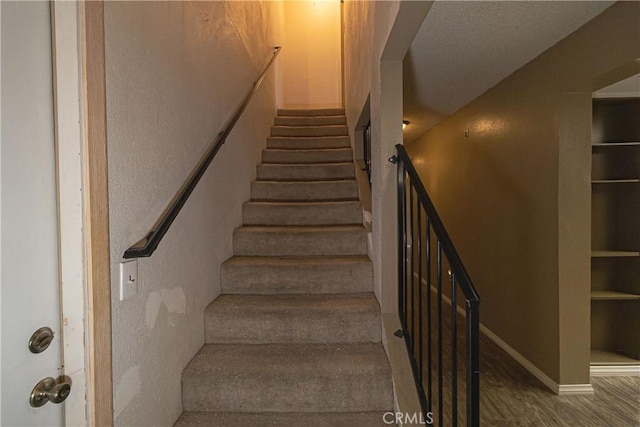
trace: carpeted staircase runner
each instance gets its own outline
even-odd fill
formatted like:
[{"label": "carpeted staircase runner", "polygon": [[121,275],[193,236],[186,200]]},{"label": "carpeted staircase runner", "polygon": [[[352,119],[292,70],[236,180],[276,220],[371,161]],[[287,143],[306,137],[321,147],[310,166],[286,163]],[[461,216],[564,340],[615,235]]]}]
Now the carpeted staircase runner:
[{"label": "carpeted staircase runner", "polygon": [[382,414],[394,407],[389,363],[381,342],[380,308],[373,294],[372,264],[366,254],[366,238],[344,112],[341,108],[320,110],[280,110],[251,188],[251,200],[243,207],[243,226],[234,231],[234,256],[222,265],[222,294],[205,311],[205,345],[183,371],[183,412],[175,426],[306,426],[359,427],[384,426]]}]

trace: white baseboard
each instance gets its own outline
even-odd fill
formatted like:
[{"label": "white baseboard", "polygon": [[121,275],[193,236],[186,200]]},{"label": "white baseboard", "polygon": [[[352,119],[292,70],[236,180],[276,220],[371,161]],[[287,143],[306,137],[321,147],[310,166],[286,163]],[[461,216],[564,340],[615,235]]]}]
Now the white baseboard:
[{"label": "white baseboard", "polygon": [[[498,336],[482,323],[480,323],[480,331],[515,360],[524,368],[532,374],[554,393],[558,395],[578,395],[593,394],[594,390],[591,384],[558,384],[517,351]],[[457,310],[462,316],[466,316],[466,311],[458,305]],[[447,304],[451,305],[451,300],[447,296],[443,295],[443,299]],[[426,281],[423,277],[422,282],[426,287]],[[434,291],[436,290],[432,285],[431,290]]]},{"label": "white baseboard", "polygon": [[592,365],[590,369],[590,374],[592,377],[605,376],[640,376],[640,365],[608,365],[604,366],[598,365]]},{"label": "white baseboard", "polygon": [[558,390],[557,395],[594,395],[594,390],[591,384],[575,384],[563,385],[558,385]]}]

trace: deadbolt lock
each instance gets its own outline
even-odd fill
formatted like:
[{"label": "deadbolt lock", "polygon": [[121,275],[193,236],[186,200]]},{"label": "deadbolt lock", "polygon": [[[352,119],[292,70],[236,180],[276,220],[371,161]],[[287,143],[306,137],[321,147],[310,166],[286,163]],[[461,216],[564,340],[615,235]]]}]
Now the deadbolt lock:
[{"label": "deadbolt lock", "polygon": [[29,402],[31,406],[36,408],[45,405],[48,401],[58,404],[63,402],[69,396],[71,388],[71,382],[67,380],[67,377],[60,377],[57,382],[51,377],[47,377],[39,382],[33,389],[30,396]]},{"label": "deadbolt lock", "polygon": [[35,331],[31,337],[29,341],[29,349],[32,353],[37,354],[42,352],[48,348],[52,341],[54,337],[54,333],[51,328],[47,327],[43,327]]}]

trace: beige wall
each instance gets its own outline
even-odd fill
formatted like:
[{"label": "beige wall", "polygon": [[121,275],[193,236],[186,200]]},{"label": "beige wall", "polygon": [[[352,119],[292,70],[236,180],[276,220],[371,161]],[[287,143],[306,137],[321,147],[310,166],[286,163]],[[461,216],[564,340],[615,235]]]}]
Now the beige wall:
[{"label": "beige wall", "polygon": [[340,13],[340,2],[336,0],[317,0],[315,1],[283,1],[281,19],[283,24],[280,38],[283,48],[278,68],[278,107],[283,108],[342,108]]},{"label": "beige wall", "polygon": [[181,372],[204,342],[203,309],[220,293],[219,264],[232,255],[232,230],[241,224],[241,206],[249,197],[249,186],[275,112],[275,94],[273,73],[268,77],[153,256],[139,260],[138,294],[124,301],[118,301],[118,264],[125,249],[144,236],[248,90],[270,55],[274,46],[272,2],[105,2],[107,110],[110,214],[112,260],[114,405],[116,425],[171,425],[181,412]]},{"label": "beige wall", "polygon": [[[640,2],[620,2],[441,123],[407,147],[481,296],[481,322],[558,384],[589,384],[590,264],[590,126],[591,92],[633,72],[640,55]],[[464,139],[464,129],[470,129],[470,138]]]}]

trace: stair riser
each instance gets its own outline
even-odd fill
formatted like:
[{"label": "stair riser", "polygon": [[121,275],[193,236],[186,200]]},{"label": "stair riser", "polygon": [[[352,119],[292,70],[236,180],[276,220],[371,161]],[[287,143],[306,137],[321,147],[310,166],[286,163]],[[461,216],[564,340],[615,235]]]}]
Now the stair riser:
[{"label": "stair riser", "polygon": [[356,180],[346,180],[344,181],[310,182],[306,183],[290,182],[257,181],[251,182],[251,196],[252,200],[278,201],[312,201],[335,200],[352,200],[358,198],[358,192]]},{"label": "stair riser", "polygon": [[[391,394],[392,385],[389,379],[381,375],[365,377],[337,378],[323,378],[315,376],[288,376],[284,373],[276,377],[267,378],[259,374],[251,375],[245,373],[236,376],[220,377],[194,378],[183,382],[183,410],[190,412],[215,412],[219,411],[240,412],[289,412],[293,410],[301,412],[324,412],[379,411],[383,408],[391,408],[393,404]],[[212,390],[224,390],[225,392],[212,392]]]},{"label": "stair riser", "polygon": [[321,225],[344,224],[362,224],[362,209],[359,202],[351,202],[347,203],[303,204],[297,205],[246,203],[243,208],[243,223],[246,225]]},{"label": "stair riser", "polygon": [[270,149],[262,151],[262,163],[299,164],[308,163],[323,163],[352,162],[353,158],[351,149],[335,149],[313,150],[277,150]]},{"label": "stair riser", "polygon": [[290,116],[288,117],[276,117],[274,122],[275,126],[317,126],[340,125],[346,125],[346,116],[321,116],[303,117]]},{"label": "stair riser", "polygon": [[219,413],[183,413],[173,427],[199,427],[210,426],[223,427],[262,426],[295,427],[305,426],[314,427],[386,427],[390,425],[384,421],[391,418],[390,414],[385,416],[385,412],[364,412],[352,413],[348,412],[334,413],[290,413],[247,413],[243,412],[231,413],[227,412]]},{"label": "stair riser", "polygon": [[222,293],[227,294],[326,294],[372,292],[373,275],[371,261],[364,262],[348,262],[292,264],[294,263],[241,265],[228,262],[223,264],[221,273]]},{"label": "stair riser", "polygon": [[[213,303],[205,312],[205,343],[223,343],[260,344],[283,343],[345,343],[366,342],[373,343],[381,341],[379,307],[367,301],[367,305],[360,304],[355,307],[341,305],[341,301],[335,301],[333,307],[299,307],[295,305],[296,299],[311,298],[307,296],[290,297],[286,300],[291,300],[290,307],[280,307],[252,305],[248,307]],[[251,298],[249,295],[234,298]]]},{"label": "stair riser", "polygon": [[341,164],[335,163],[333,164],[288,165],[270,164],[260,164],[257,168],[257,179],[269,181],[294,181],[317,180],[334,180],[355,179],[355,169],[353,164]]},{"label": "stair riser", "polygon": [[234,255],[239,256],[320,256],[333,255],[337,256],[352,255],[366,255],[366,234],[363,228],[362,232],[346,231],[329,231],[296,233],[263,231],[245,232],[239,229],[234,232]]},{"label": "stair riser", "polygon": [[307,137],[330,136],[345,136],[349,134],[346,126],[304,126],[300,127],[292,126],[275,126],[271,128],[271,136],[273,137],[277,136],[292,137]]},{"label": "stair riser", "polygon": [[339,108],[332,109],[278,109],[278,116],[301,116],[305,117],[312,116],[331,116],[344,115],[346,110]]},{"label": "stair riser", "polygon": [[267,149],[288,149],[293,150],[297,149],[306,150],[320,149],[337,148],[350,148],[350,142],[348,136],[339,136],[335,137],[311,137],[307,138],[283,137],[269,137],[267,140]]}]

